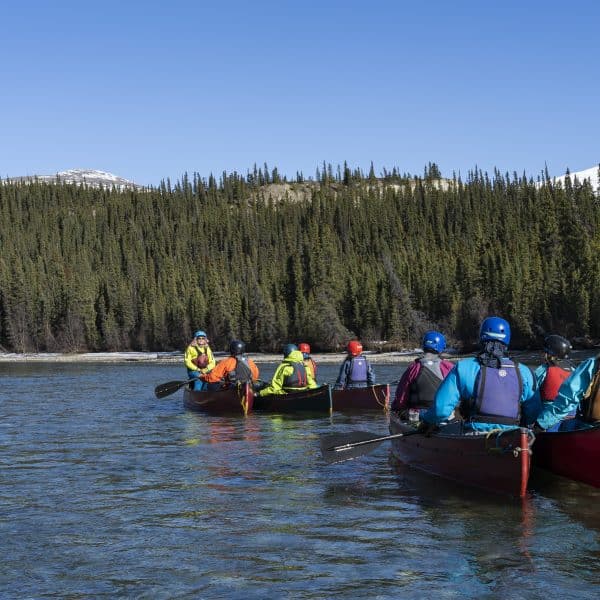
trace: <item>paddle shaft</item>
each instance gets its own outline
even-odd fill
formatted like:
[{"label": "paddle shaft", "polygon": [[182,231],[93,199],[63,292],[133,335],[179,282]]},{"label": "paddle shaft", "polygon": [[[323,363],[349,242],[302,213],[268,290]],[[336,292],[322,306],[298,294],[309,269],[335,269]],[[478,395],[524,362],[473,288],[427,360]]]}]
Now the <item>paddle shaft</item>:
[{"label": "paddle shaft", "polygon": [[370,444],[377,443],[387,440],[413,435],[420,432],[416,430],[411,432],[394,434],[392,435],[374,438],[367,440],[335,446],[331,447],[327,449],[329,451],[342,452],[358,446],[366,445]]}]

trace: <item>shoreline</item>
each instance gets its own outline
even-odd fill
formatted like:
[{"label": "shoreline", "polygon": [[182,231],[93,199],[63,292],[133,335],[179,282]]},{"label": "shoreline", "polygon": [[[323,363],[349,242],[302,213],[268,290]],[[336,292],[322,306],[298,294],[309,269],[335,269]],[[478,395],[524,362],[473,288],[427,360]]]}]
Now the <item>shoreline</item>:
[{"label": "shoreline", "polygon": [[[102,352],[98,353],[30,353],[23,354],[13,353],[0,353],[0,363],[37,363],[41,362],[54,363],[115,363],[132,362],[166,364],[183,362],[183,352]],[[364,353],[371,363],[410,363],[423,352],[415,351],[414,352]],[[334,353],[310,354],[316,363],[330,364],[341,364],[346,356],[345,352]],[[247,356],[257,363],[281,362],[282,358],[281,354],[255,353],[247,353]],[[228,352],[213,352],[217,361],[227,356]]]}]

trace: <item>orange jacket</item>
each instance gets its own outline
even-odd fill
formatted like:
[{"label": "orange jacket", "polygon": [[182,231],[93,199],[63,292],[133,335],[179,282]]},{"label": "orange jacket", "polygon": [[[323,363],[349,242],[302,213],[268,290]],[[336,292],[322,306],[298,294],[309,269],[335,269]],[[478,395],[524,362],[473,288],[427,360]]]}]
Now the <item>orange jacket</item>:
[{"label": "orange jacket", "polygon": [[[237,362],[235,357],[231,356],[220,361],[213,370],[206,374],[201,375],[200,380],[210,383],[216,383],[222,381],[226,382],[228,374],[236,369]],[[259,371],[252,359],[247,358],[247,363],[252,373],[253,382],[257,380],[259,376]]]}]

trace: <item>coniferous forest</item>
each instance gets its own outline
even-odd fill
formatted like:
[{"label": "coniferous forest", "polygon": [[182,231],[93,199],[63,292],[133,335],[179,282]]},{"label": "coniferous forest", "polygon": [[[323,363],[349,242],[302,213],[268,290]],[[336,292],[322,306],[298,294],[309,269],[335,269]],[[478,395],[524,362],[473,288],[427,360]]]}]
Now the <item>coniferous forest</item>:
[{"label": "coniferous forest", "polygon": [[514,347],[536,344],[544,331],[593,340],[600,338],[600,201],[589,185],[567,180],[564,187],[514,174],[471,172],[466,179],[441,179],[437,166],[431,163],[420,177],[402,175],[395,169],[380,175],[325,165],[309,180],[300,173],[290,182],[266,166],[243,175],[225,173],[219,178],[184,175],[175,185],[166,180],[158,188],[121,190],[62,184],[2,182],[0,188],[0,350],[16,352],[60,352],[182,349],[196,328],[207,330],[213,349],[225,349],[230,337],[244,339],[249,350],[278,350],[285,341],[306,341],[320,351],[339,349],[354,335],[369,348],[414,348],[427,328],[439,328],[453,345],[467,347],[476,340],[480,318],[497,313],[511,321]]}]

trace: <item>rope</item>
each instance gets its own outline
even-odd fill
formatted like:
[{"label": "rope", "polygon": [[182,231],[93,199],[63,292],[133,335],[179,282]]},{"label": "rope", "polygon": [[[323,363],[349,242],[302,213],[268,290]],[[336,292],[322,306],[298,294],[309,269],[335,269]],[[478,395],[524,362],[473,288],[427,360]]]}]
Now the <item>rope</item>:
[{"label": "rope", "polygon": [[374,397],[378,405],[380,405],[386,411],[390,410],[389,409],[389,402],[387,401],[389,396],[389,386],[386,386],[387,393],[384,392],[383,401],[380,400],[377,395],[377,391],[376,390],[377,386],[372,386],[371,389]]}]

